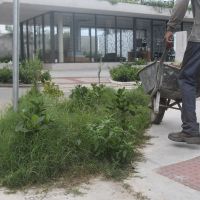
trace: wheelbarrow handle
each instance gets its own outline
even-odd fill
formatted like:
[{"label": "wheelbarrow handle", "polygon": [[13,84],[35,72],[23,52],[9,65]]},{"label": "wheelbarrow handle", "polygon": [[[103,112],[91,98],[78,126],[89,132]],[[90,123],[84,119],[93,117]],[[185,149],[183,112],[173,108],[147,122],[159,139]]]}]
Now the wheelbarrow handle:
[{"label": "wheelbarrow handle", "polygon": [[165,47],[164,51],[160,59],[160,64],[163,64],[167,55],[168,51],[167,47]]},{"label": "wheelbarrow handle", "polygon": [[161,73],[160,70],[161,72],[163,68],[162,68],[166,57],[168,52],[168,50],[166,46],[165,47],[164,51],[161,57],[159,62],[157,62],[156,77],[156,84],[152,92],[151,93],[151,98],[153,98],[159,89],[160,87],[161,78],[159,74]]}]

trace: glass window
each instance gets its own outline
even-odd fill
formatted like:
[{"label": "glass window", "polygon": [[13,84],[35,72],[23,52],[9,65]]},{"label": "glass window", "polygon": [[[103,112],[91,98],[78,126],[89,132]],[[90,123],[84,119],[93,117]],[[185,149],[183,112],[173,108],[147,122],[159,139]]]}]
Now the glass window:
[{"label": "glass window", "polygon": [[29,42],[28,40],[29,48],[29,58],[34,58],[34,25],[33,20],[29,20],[28,23],[28,36]]},{"label": "glass window", "polygon": [[108,28],[110,29],[106,29],[106,36],[105,34],[106,40],[106,53],[115,53],[115,29]]},{"label": "glass window", "polygon": [[[95,15],[89,14],[81,14],[75,13],[75,14],[59,12],[54,12],[53,16],[48,13],[44,15],[44,18],[41,16],[34,18],[36,20],[30,20],[22,24],[23,38],[23,52],[25,58],[33,58],[36,51],[40,58],[44,60],[44,62],[95,62],[99,62],[101,57],[104,62],[127,61],[133,62],[136,58],[141,58],[150,61],[152,56],[154,60],[161,57],[164,49],[163,37],[166,30],[166,20],[135,19],[134,25],[133,22],[134,22],[132,17],[120,17],[101,15],[97,14],[95,23]],[[192,23],[188,22],[183,22],[183,29],[190,33],[192,28]],[[175,54],[174,50],[168,54],[168,60],[171,60]],[[176,30],[177,31],[181,30],[181,25],[179,25]],[[44,28],[43,25],[43,18],[44,20]]]},{"label": "glass window", "polygon": [[36,34],[35,32],[36,40],[36,52],[41,60],[42,58],[43,60],[43,40],[42,33],[43,35],[42,20],[42,16],[38,17],[35,20],[35,26]]},{"label": "glass window", "polygon": [[63,24],[63,35],[64,51],[64,62],[74,62],[74,41],[73,43],[74,39],[73,35],[74,29],[73,31],[73,26],[72,21],[73,23],[73,18],[71,14],[67,14],[69,15],[64,15]]},{"label": "glass window", "polygon": [[64,51],[64,62],[74,62],[74,56],[73,45],[74,47],[73,43],[72,28],[67,22],[66,24],[67,19],[65,19],[63,30],[63,41],[64,49],[63,47]]},{"label": "glass window", "polygon": [[97,15],[97,21],[96,23],[98,24],[96,24],[98,28],[115,28],[115,17],[113,16]]},{"label": "glass window", "polygon": [[95,28],[91,28],[91,60],[93,63],[96,59],[97,60],[95,49],[95,41],[96,43],[95,37],[96,39],[95,34]]},{"label": "glass window", "polygon": [[[94,42],[95,40],[92,41],[92,28],[93,30],[93,35],[95,34],[94,30],[95,22],[95,17],[94,15],[84,14],[75,14],[75,24],[74,22],[75,30],[75,62],[89,62],[92,60],[94,60],[94,58],[92,54],[92,42]],[[93,47],[95,47],[95,43],[93,43]]]},{"label": "glass window", "polygon": [[97,18],[97,52],[99,56],[99,54],[102,56],[102,60],[105,62],[112,62],[117,61],[116,42],[117,42],[116,40],[115,21],[115,17],[113,16],[104,16],[98,15]]},{"label": "glass window", "polygon": [[44,53],[45,51],[44,60],[46,62],[52,62],[51,57],[51,35],[50,20],[50,14],[46,14],[44,17]]},{"label": "glass window", "polygon": [[136,22],[136,57],[142,59],[146,59],[144,60],[150,61],[151,59],[151,37],[152,39],[151,32],[151,20],[145,19],[137,19]]},{"label": "glass window", "polygon": [[[122,55],[121,56],[127,60],[126,61],[130,61],[133,61],[133,58],[132,57],[134,53],[133,48],[133,31],[131,30],[122,30],[121,34],[122,36],[121,35],[122,41],[121,47],[122,51]],[[123,60],[124,62],[125,60]]]},{"label": "glass window", "polygon": [[23,48],[22,46],[24,54],[24,58],[26,58],[27,60],[28,56],[28,53],[27,46],[28,48],[27,43],[27,24],[25,21],[23,24],[23,46],[24,44]]},{"label": "glass window", "polygon": [[[55,63],[62,62],[63,62],[61,58],[59,60],[59,36],[58,32],[59,32],[60,25],[57,25],[54,21],[54,28],[53,26],[54,30],[54,49],[55,47],[54,52],[54,59]],[[62,49],[63,47],[63,38],[62,40]],[[55,18],[54,19],[55,21]],[[63,50],[62,51],[63,53]]]},{"label": "glass window", "polygon": [[80,50],[85,57],[86,58],[90,58],[90,28],[80,28]]},{"label": "glass window", "polygon": [[73,18],[72,14],[65,13],[61,13],[55,13],[55,27],[57,27],[57,29],[55,32],[55,44],[56,54],[56,58],[58,62],[64,62],[68,63],[70,62],[74,62],[74,50],[73,45],[74,47],[73,30]]},{"label": "glass window", "polygon": [[97,57],[104,57],[105,55],[105,29],[101,28],[97,28]]},{"label": "glass window", "polygon": [[122,37],[121,39],[122,33],[122,29],[117,29],[117,56],[121,57],[122,55],[122,47],[121,49],[122,43]]},{"label": "glass window", "polygon": [[133,61],[134,59],[134,53],[133,46],[134,48],[133,39],[133,20],[132,18],[124,17],[117,17],[117,54],[120,60],[123,61]]},{"label": "glass window", "polygon": [[153,54],[153,59],[157,59],[161,57],[164,50],[164,44],[163,40],[166,29],[166,21],[156,20],[154,20],[153,23],[153,52],[152,56]]}]

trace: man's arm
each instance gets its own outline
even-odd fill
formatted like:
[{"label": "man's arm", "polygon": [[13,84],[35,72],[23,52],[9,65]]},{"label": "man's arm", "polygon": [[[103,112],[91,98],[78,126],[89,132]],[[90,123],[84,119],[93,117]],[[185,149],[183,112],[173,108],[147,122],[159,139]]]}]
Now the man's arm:
[{"label": "man's arm", "polygon": [[176,0],[175,6],[174,6],[172,14],[168,23],[167,24],[167,31],[174,32],[175,32],[175,29],[177,25],[181,23],[186,13],[189,3],[190,0]]},{"label": "man's arm", "polygon": [[176,26],[182,22],[187,10],[189,3],[190,0],[176,0],[175,7],[174,5],[173,11],[168,23],[167,24],[167,31],[164,38],[166,43],[166,47],[168,48],[172,48],[173,44],[173,32],[175,32]]}]

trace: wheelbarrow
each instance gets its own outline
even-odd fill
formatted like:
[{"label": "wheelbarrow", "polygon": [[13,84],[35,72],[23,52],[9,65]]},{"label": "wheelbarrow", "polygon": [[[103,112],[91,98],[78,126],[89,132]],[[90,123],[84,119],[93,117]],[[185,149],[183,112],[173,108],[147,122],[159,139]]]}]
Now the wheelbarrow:
[{"label": "wheelbarrow", "polygon": [[[181,105],[182,101],[181,93],[178,82],[178,78],[180,73],[181,68],[180,68],[164,63],[165,58],[167,54],[167,50],[166,48],[160,60],[148,65],[139,72],[139,76],[143,87],[145,92],[151,96],[151,102],[150,106],[151,110],[151,122],[155,124],[160,124],[164,116],[166,110],[170,108],[173,109],[180,110],[182,109]],[[200,95],[200,76],[199,78],[197,86],[198,85],[196,96],[199,97]]]}]

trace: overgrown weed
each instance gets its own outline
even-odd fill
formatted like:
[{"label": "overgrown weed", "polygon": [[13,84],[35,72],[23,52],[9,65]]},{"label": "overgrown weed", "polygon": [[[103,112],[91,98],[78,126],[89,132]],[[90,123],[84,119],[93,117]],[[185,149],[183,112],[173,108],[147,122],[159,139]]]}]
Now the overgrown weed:
[{"label": "overgrown weed", "polygon": [[73,90],[69,99],[61,98],[58,88],[51,85],[43,92],[33,89],[26,95],[20,99],[19,108],[18,113],[13,112],[11,108],[0,118],[0,180],[2,185],[11,188],[20,188],[29,185],[42,184],[50,180],[54,180],[64,176],[71,180],[82,177],[101,174],[108,178],[121,178],[126,176],[131,165],[138,155],[138,148],[145,142],[144,130],[149,126],[149,118],[148,99],[140,88],[133,91],[120,90],[116,91],[101,85],[92,85],[92,89],[79,86]]}]

